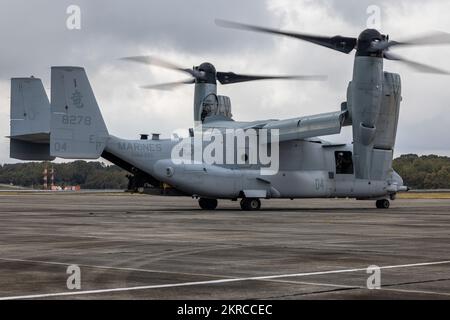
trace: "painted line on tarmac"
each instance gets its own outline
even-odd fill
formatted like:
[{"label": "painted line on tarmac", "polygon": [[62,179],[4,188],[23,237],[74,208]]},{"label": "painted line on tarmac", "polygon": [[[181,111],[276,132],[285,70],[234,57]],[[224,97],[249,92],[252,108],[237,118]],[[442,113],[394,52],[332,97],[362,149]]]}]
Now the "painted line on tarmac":
[{"label": "painted line on tarmac", "polygon": [[427,291],[417,290],[403,289],[389,288],[385,288],[381,287],[380,290],[390,291],[404,293],[413,293],[422,294],[435,295],[450,296],[450,293],[439,292]]},{"label": "painted line on tarmac", "polygon": [[[357,286],[337,284],[316,282],[294,281],[284,280],[280,280],[274,279],[276,280],[264,280],[269,282],[282,283],[298,285],[324,286],[325,287],[333,287],[345,289],[360,289],[367,290],[367,287],[363,286]],[[388,291],[404,293],[424,294],[433,295],[450,296],[450,293],[430,291],[417,290],[396,288],[391,288],[394,284],[389,284],[389,288],[381,286],[381,288],[375,291]],[[303,294],[299,294],[299,296],[318,294],[322,294],[324,292],[308,292]],[[402,283],[398,285],[403,285]]]},{"label": "painted line on tarmac", "polygon": [[[234,278],[213,280],[167,284],[141,286],[118,288],[78,291],[72,292],[72,291],[53,293],[36,294],[32,295],[12,296],[0,297],[0,300],[27,299],[36,299],[54,297],[73,296],[106,293],[110,293],[142,290],[157,289],[194,286],[205,285],[210,285],[228,283],[257,280],[280,279],[278,278],[299,277],[332,274],[347,273],[363,271],[367,271],[367,267],[362,268],[345,269],[324,271],[301,273],[287,274],[263,276],[250,277]],[[381,266],[380,269],[389,269],[414,267],[450,264],[450,260],[440,261],[420,263],[396,265],[385,266]]]},{"label": "painted line on tarmac", "polygon": [[15,262],[33,263],[37,264],[56,265],[66,266],[75,265],[81,267],[97,269],[113,270],[124,271],[139,272],[152,273],[173,274],[193,276],[199,276],[217,278],[234,278],[231,276],[219,275],[215,274],[197,273],[182,272],[161,270],[155,269],[147,269],[127,267],[111,266],[92,265],[88,264],[71,263],[50,261],[36,260],[27,259],[7,258],[0,258],[0,261]]}]

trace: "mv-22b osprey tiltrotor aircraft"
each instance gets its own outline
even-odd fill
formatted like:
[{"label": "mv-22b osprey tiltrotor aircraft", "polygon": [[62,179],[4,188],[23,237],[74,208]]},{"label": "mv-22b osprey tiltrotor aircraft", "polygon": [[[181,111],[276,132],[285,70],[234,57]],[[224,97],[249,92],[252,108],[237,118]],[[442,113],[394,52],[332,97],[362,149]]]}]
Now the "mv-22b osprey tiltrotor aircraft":
[{"label": "mv-22b osprey tiltrotor aircraft", "polygon": [[[11,97],[11,157],[26,160],[52,160],[56,157],[71,159],[95,159],[102,157],[137,175],[143,176],[155,187],[169,186],[180,194],[198,198],[201,209],[216,209],[218,199],[240,200],[242,210],[256,210],[260,208],[260,198],[317,198],[346,197],[364,200],[376,200],[376,208],[387,208],[398,192],[407,190],[401,178],[392,168],[393,150],[395,142],[401,97],[400,75],[383,71],[383,59],[399,60],[423,72],[447,73],[441,70],[401,58],[388,51],[393,46],[450,43],[448,34],[438,33],[405,42],[389,41],[388,37],[372,29],[365,30],[356,38],[338,36],[329,37],[300,34],[223,21],[216,22],[223,26],[290,36],[345,53],[356,49],[353,77],[348,87],[347,98],[338,111],[284,120],[262,120],[250,122],[239,122],[232,119],[229,97],[217,95],[216,82],[231,83],[275,77],[237,75],[233,73],[217,72],[211,64],[203,64],[192,69],[183,69],[163,61],[144,57],[133,57],[128,60],[164,66],[189,73],[193,79],[156,87],[164,88],[183,83],[195,83],[194,118],[196,125],[188,138],[161,139],[155,134],[152,139],[124,140],[109,134],[84,69],[77,67],[53,67],[51,77],[51,105],[39,78],[12,78]],[[212,163],[205,160],[203,152],[199,158],[196,154],[198,137],[211,135],[215,132],[221,133],[221,139],[216,134],[209,142],[219,140],[226,158],[234,161]],[[275,170],[264,171],[268,164],[258,160],[252,163],[251,137],[245,134],[251,131],[260,149],[264,147],[277,164]],[[340,133],[342,126],[351,125],[353,130],[353,144],[332,144],[316,137]],[[234,135],[229,149],[227,137],[231,129],[244,134],[244,143],[235,145]],[[207,150],[206,141],[200,138],[200,150]],[[262,136],[261,130],[271,131],[269,138]],[[217,148],[210,154],[219,155],[221,151]],[[191,161],[181,161],[173,155],[180,154],[182,159]],[[180,144],[188,147],[177,151]],[[278,152],[277,160],[272,157]]]}]

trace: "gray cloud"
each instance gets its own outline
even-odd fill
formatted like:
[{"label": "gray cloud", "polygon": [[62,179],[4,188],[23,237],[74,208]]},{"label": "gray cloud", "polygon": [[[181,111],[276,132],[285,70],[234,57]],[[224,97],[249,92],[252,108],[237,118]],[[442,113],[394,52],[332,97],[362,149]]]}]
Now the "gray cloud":
[{"label": "gray cloud", "polygon": [[83,0],[74,2],[81,7],[82,19],[82,29],[78,31],[69,31],[66,27],[66,8],[75,1],[69,0],[56,1],[48,0],[37,0],[32,3],[23,0],[15,1],[5,0],[0,13],[0,29],[3,46],[0,68],[0,76],[8,75],[21,69],[30,72],[47,67],[52,64],[65,63],[84,63],[94,66],[128,53],[135,51],[141,46],[164,48],[189,54],[216,53],[248,46],[262,49],[269,42],[251,41],[253,37],[244,35],[239,36],[216,27],[213,22],[215,17],[230,17],[246,21],[250,16],[255,23],[263,23],[270,20],[264,1],[218,1],[194,0],[142,1],[138,0],[120,1],[97,0],[93,1]]}]

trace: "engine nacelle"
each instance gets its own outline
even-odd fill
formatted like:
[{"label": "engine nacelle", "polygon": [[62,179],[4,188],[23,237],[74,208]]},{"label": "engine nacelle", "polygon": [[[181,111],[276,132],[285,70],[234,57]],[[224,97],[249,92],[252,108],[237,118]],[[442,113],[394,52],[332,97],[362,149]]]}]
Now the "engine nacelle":
[{"label": "engine nacelle", "polygon": [[[346,107],[349,114],[349,119],[352,123],[353,135],[355,174],[356,178],[374,180],[385,179],[391,169],[393,152],[396,137],[401,97],[401,82],[400,75],[382,71],[382,59],[358,57],[355,62],[355,73],[352,82],[348,85]],[[381,79],[377,79],[379,74],[383,75]]]},{"label": "engine nacelle", "polygon": [[399,75],[394,73],[384,72],[384,73],[381,108],[376,125],[377,128],[374,140],[374,148],[379,149],[394,149],[396,137],[399,115],[400,103],[402,99],[401,94],[401,80]]}]

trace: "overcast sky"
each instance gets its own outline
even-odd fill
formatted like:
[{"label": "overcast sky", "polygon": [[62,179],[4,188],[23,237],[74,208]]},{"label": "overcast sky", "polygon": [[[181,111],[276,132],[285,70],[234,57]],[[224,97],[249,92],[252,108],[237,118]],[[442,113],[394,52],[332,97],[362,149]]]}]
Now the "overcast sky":
[{"label": "overcast sky", "polygon": [[[185,79],[185,75],[164,69],[137,65],[118,60],[122,56],[147,54],[159,56],[187,67],[207,61],[213,63],[218,70],[250,73],[299,74],[313,74],[328,75],[327,82],[298,82],[264,81],[219,87],[219,93],[231,96],[234,119],[238,120],[279,119],[339,110],[341,102],[345,100],[346,88],[352,74],[353,54],[347,55],[293,39],[220,28],[214,25],[215,17],[296,31],[329,35],[357,36],[366,26],[368,15],[365,10],[373,3],[381,8],[381,31],[398,40],[435,30],[450,31],[450,1],[426,1],[296,0],[258,1],[166,0],[139,1],[83,0],[0,0],[0,163],[18,162],[9,158],[9,124],[10,77],[33,75],[42,78],[48,93],[50,88],[50,67],[56,65],[73,65],[85,67],[110,133],[125,138],[137,138],[139,133],[159,132],[168,137],[173,131],[192,127],[193,86],[187,85],[173,91],[153,91],[139,89],[140,85]],[[416,73],[395,62],[385,62],[385,70],[401,73],[403,97],[396,150],[396,155],[407,153],[450,155],[450,77]],[[450,70],[450,45],[427,48],[395,49],[398,53],[413,59]],[[68,30],[66,9],[71,3],[81,7],[81,30]],[[350,129],[346,127],[341,135],[330,137],[333,141],[350,141]]]}]

